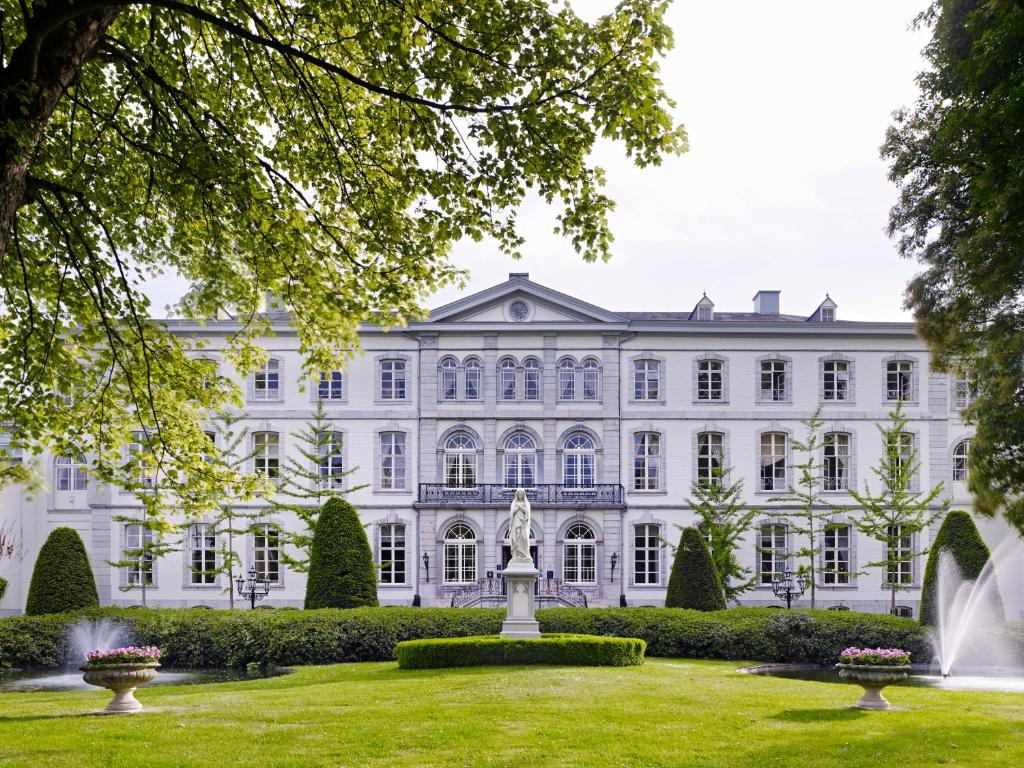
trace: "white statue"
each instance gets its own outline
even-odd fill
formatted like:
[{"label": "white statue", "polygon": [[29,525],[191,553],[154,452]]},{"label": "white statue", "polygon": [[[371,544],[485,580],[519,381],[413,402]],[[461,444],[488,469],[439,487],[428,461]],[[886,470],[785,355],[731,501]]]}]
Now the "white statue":
[{"label": "white statue", "polygon": [[514,499],[511,505],[510,512],[509,540],[512,558],[512,562],[528,563],[532,565],[529,542],[530,536],[531,509],[529,501],[523,488],[518,488],[515,493]]}]

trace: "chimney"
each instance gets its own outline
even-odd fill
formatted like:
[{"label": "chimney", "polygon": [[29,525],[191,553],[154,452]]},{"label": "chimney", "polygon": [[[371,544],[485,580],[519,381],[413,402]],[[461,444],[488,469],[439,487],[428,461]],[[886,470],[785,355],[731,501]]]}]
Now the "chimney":
[{"label": "chimney", "polygon": [[776,315],[780,314],[780,291],[776,290],[759,290],[753,298],[754,304],[754,313],[763,315]]},{"label": "chimney", "polygon": [[511,280],[521,279],[528,280],[529,278],[529,272],[510,272],[507,279]]}]

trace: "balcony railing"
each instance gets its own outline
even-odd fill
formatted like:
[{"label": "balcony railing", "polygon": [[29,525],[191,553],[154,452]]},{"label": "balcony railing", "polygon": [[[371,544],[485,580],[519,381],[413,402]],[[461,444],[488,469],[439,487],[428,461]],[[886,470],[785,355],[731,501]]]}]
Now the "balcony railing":
[{"label": "balcony railing", "polygon": [[[495,607],[505,604],[507,600],[507,586],[504,578],[499,575],[480,579],[476,582],[460,588],[453,593],[451,599],[450,607]],[[556,606],[587,608],[587,597],[585,592],[556,578],[539,578],[534,587],[535,599],[539,607]]]},{"label": "balcony railing", "polygon": [[[545,484],[525,487],[530,504],[571,506],[590,505],[619,505],[623,503],[623,487],[618,484],[598,484],[583,486],[556,484]],[[510,505],[517,486],[501,484],[478,484],[473,486],[455,487],[442,484],[420,483],[418,497],[419,503],[443,505]]]}]

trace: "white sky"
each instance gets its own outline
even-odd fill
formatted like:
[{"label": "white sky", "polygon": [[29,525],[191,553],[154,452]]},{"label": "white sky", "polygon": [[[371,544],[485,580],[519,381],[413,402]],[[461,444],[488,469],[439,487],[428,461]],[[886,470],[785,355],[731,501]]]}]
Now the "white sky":
[{"label": "white sky", "polygon": [[[883,229],[896,192],[877,153],[893,110],[913,102],[927,31],[910,31],[910,23],[928,0],[797,0],[709,2],[705,0],[676,0],[668,15],[677,45],[663,64],[663,79],[690,138],[690,152],[656,168],[636,169],[615,144],[601,144],[594,160],[607,170],[607,190],[618,206],[612,217],[614,256],[608,264],[584,264],[568,243],[552,233],[555,211],[533,199],[520,211],[525,257],[518,262],[498,254],[491,243],[460,243],[455,250],[455,262],[472,270],[470,292],[504,281],[509,271],[528,272],[533,280],[612,310],[690,310],[705,289],[720,311],[749,311],[756,289],[782,290],[782,312],[809,314],[829,290],[842,319],[909,320],[901,305],[904,286],[917,267],[899,258]],[[148,291],[157,310],[176,298],[181,286],[168,280]],[[574,0],[579,12],[590,17],[613,7],[612,0]],[[434,307],[460,296],[450,289],[429,302]]]}]

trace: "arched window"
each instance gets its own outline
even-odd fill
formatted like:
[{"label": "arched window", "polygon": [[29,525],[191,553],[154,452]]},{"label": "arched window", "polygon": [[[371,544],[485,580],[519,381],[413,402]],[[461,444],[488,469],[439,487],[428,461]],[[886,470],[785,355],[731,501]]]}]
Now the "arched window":
[{"label": "arched window", "polygon": [[709,485],[721,485],[722,475],[723,438],[721,433],[711,432],[698,433],[697,440],[697,478],[699,483]]},{"label": "arched window", "polygon": [[969,456],[971,445],[971,439],[965,439],[958,444],[955,448],[953,458],[953,480],[960,482],[967,482],[969,478]]},{"label": "arched window", "polygon": [[268,359],[263,366],[255,371],[253,382],[253,400],[277,400],[280,396],[280,362],[276,359]]},{"label": "arched window", "polygon": [[599,400],[600,394],[600,381],[601,371],[599,362],[596,359],[590,358],[583,362],[583,400],[594,401]]},{"label": "arched window", "polygon": [[271,478],[279,477],[279,435],[275,432],[254,432],[253,437],[253,446],[254,468],[255,473],[264,475]]},{"label": "arched window", "polygon": [[443,581],[448,584],[471,583],[476,581],[476,540],[474,531],[471,527],[463,523],[457,523],[450,526],[446,531],[444,537],[444,566]]},{"label": "arched window", "polygon": [[447,401],[456,400],[458,391],[457,386],[457,371],[458,365],[455,359],[448,357],[441,361],[439,368],[439,377],[440,399]]},{"label": "arched window", "polygon": [[593,486],[594,479],[595,450],[593,440],[585,434],[578,433],[571,436],[566,440],[563,453],[563,483],[568,486]]},{"label": "arched window", "polygon": [[481,397],[482,385],[482,368],[479,360],[472,358],[465,362],[465,400],[479,400]]},{"label": "arched window", "polygon": [[499,369],[499,378],[498,382],[499,398],[503,400],[516,400],[516,363],[514,359],[510,358],[505,358],[500,362]]},{"label": "arched window", "polygon": [[475,442],[470,436],[464,433],[456,433],[446,440],[444,451],[445,484],[450,487],[471,487],[476,485],[477,471],[477,450]]},{"label": "arched window", "polygon": [[319,472],[321,487],[327,489],[337,489],[343,487],[345,477],[342,453],[342,434],[337,432],[327,432],[318,436]]},{"label": "arched window", "polygon": [[522,433],[517,433],[508,438],[505,444],[504,462],[505,466],[505,484],[514,487],[526,487],[534,485],[536,478],[536,446],[534,441],[529,435]]},{"label": "arched window", "polygon": [[596,542],[593,530],[589,525],[582,523],[577,523],[570,526],[565,533],[563,548],[563,581],[567,583],[580,584],[592,584],[596,582]]},{"label": "arched window", "polygon": [[559,400],[575,400],[575,385],[576,363],[571,359],[568,358],[561,361],[559,365]]},{"label": "arched window", "polygon": [[83,491],[87,489],[87,477],[85,469],[85,458],[79,455],[73,456],[60,456],[55,459],[55,486],[58,491]]},{"label": "arched window", "polygon": [[541,399],[541,370],[539,361],[534,358],[528,358],[524,363],[524,399],[535,401]]}]

